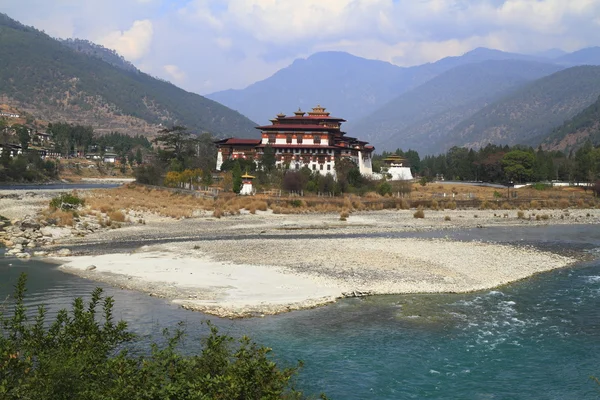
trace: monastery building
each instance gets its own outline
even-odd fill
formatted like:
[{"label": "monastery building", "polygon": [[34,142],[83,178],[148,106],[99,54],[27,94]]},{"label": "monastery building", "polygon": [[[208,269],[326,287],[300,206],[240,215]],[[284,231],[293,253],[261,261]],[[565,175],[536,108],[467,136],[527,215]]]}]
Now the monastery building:
[{"label": "monastery building", "polygon": [[372,155],[374,147],[363,141],[347,136],[341,129],[341,124],[346,120],[334,117],[321,106],[317,106],[307,113],[299,110],[292,116],[281,114],[271,120],[271,125],[257,127],[261,132],[261,139],[247,139],[229,138],[215,142],[218,148],[217,163],[216,167],[218,171],[226,159],[251,158],[257,161],[262,157],[266,146],[271,146],[275,152],[276,167],[297,170],[305,166],[324,175],[329,173],[335,176],[335,162],[346,157],[356,163],[362,175],[372,175]]}]

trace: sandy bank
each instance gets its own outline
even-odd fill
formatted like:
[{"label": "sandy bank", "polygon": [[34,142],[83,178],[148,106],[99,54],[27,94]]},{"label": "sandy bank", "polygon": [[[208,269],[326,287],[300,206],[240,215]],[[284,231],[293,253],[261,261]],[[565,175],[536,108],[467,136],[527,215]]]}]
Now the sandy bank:
[{"label": "sandy bank", "polygon": [[[283,239],[260,240],[256,239],[207,241],[172,243],[147,247],[133,254],[86,256],[64,259],[63,270],[88,278],[165,297],[190,308],[225,317],[233,317],[283,312],[322,304],[355,291],[377,294],[461,292],[487,289],[525,278],[537,273],[563,267],[573,263],[575,259],[533,249],[504,245],[443,240],[365,238],[361,239],[325,239]],[[97,268],[87,270],[92,265]]]},{"label": "sandy bank", "polygon": [[90,279],[105,282],[128,289],[139,290],[155,296],[166,297],[185,307],[225,317],[236,317],[275,313],[303,308],[307,308],[333,301],[342,294],[343,289],[333,282],[299,274],[294,274],[271,267],[216,262],[200,255],[178,256],[170,252],[148,251],[123,255],[84,256],[58,260],[66,263],[61,266],[62,270]]}]

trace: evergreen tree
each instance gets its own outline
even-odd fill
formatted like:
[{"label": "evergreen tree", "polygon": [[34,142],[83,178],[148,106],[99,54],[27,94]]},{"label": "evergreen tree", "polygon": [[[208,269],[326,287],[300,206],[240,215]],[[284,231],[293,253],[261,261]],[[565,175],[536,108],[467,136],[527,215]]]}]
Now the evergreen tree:
[{"label": "evergreen tree", "polygon": [[270,172],[271,171],[275,168],[276,162],[275,155],[275,151],[272,147],[271,145],[267,144],[264,149],[262,157],[260,161],[261,169],[266,172]]},{"label": "evergreen tree", "polygon": [[242,173],[241,168],[239,162],[235,161],[233,169],[232,172],[233,184],[232,189],[234,192],[239,194],[241,190],[242,186],[242,177],[241,179]]}]

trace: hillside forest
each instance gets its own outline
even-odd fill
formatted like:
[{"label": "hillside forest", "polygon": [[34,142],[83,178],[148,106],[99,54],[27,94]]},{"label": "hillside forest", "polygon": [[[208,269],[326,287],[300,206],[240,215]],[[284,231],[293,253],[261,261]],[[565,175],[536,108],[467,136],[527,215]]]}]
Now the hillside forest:
[{"label": "hillside forest", "polygon": [[128,165],[132,167],[142,165],[144,156],[152,152],[152,143],[145,137],[140,135],[130,136],[115,132],[104,135],[96,135],[92,127],[65,123],[49,123],[47,131],[51,136],[49,143],[41,143],[38,137],[30,127],[20,124],[9,124],[6,119],[0,117],[0,144],[2,151],[0,157],[0,182],[18,183],[23,182],[44,182],[58,179],[61,168],[60,159],[67,159],[76,155],[82,156],[92,153],[102,156],[108,151],[114,154],[122,168]]},{"label": "hillside forest", "polygon": [[115,52],[90,42],[78,40],[57,40],[34,28],[26,26],[0,13],[0,102],[25,111],[44,121],[61,121],[93,127],[102,134],[114,131],[132,134],[152,134],[163,125],[184,124],[199,132],[209,132],[215,136],[231,134],[246,137],[254,132],[255,123],[242,115],[216,102],[196,94],[188,92],[168,82],[153,77],[138,70],[119,56]]}]

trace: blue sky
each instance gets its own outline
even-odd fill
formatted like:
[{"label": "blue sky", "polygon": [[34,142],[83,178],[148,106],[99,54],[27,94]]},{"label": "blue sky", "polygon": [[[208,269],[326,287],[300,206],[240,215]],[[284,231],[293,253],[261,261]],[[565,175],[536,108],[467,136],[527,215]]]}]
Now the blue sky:
[{"label": "blue sky", "polygon": [[341,50],[363,57],[383,60],[404,66],[416,65],[463,53],[481,46],[508,51],[532,53],[554,48],[570,51],[600,44],[600,0],[0,0],[0,12],[61,38],[74,37],[87,39],[116,50],[145,72],[171,81],[188,90],[203,94],[230,88],[241,88],[269,76],[295,59],[320,51]]}]

